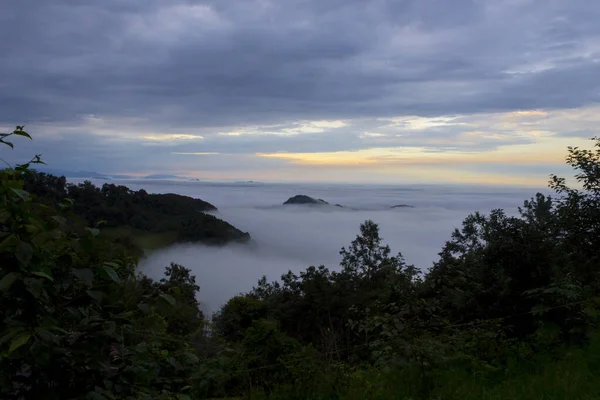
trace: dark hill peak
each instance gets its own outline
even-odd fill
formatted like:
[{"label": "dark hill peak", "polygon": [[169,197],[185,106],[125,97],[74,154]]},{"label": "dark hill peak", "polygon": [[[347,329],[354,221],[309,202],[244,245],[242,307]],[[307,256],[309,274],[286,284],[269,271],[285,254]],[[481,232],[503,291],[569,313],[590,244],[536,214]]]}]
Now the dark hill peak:
[{"label": "dark hill peak", "polygon": [[414,206],[406,204],[397,204],[399,205],[394,205],[389,208],[393,208],[391,209],[399,208],[414,208]]},{"label": "dark hill peak", "polygon": [[297,195],[290,198],[282,204],[285,204],[283,205],[296,204],[303,205],[307,204],[324,205],[330,204],[322,199],[316,199],[309,196],[303,195]]}]

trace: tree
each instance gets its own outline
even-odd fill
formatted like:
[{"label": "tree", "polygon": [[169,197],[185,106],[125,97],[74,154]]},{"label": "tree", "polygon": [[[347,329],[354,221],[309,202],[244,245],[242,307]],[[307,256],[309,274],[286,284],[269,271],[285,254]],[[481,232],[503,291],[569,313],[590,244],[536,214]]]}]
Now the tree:
[{"label": "tree", "polygon": [[197,285],[195,276],[191,275],[191,270],[172,262],[165,270],[166,278],[161,279],[157,286],[159,291],[163,293],[171,293],[176,295],[177,301],[177,308],[169,310],[166,316],[167,324],[167,332],[179,335],[188,335],[196,332],[199,328],[203,327],[204,317],[197,299],[197,294],[200,290],[200,286]]},{"label": "tree", "polygon": [[[32,162],[0,171],[0,319],[2,323],[0,334],[0,397],[8,399],[119,398],[164,398],[183,390],[190,367],[199,361],[186,344],[169,339],[164,311],[177,302],[171,295],[146,292],[135,275],[135,259],[119,248],[99,237],[99,230],[92,228],[73,229],[74,222],[69,220],[68,203],[40,203],[24,189],[26,177],[30,175],[29,164],[41,162],[36,155]],[[0,138],[2,144],[12,135],[30,137],[20,126],[13,133]],[[61,179],[52,184],[62,185]]]}]

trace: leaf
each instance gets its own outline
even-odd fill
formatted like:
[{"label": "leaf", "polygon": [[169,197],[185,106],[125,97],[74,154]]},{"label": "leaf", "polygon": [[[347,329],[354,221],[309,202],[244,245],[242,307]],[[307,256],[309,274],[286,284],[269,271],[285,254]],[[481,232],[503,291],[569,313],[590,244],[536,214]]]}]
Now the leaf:
[{"label": "leaf", "polygon": [[[194,354],[188,351],[187,351],[183,353],[183,355],[187,362],[191,363],[195,363],[194,364],[199,362],[199,358]],[[183,388],[182,390],[184,390]]]},{"label": "leaf", "polygon": [[0,339],[0,345],[2,345],[7,342],[19,333],[25,331],[25,329],[24,328],[19,326],[20,327],[15,327],[8,329]]},{"label": "leaf", "polygon": [[141,303],[137,306],[140,311],[145,314],[150,314],[151,310],[151,309],[149,305],[144,303]]},{"label": "leaf", "polygon": [[25,278],[24,281],[26,288],[35,298],[39,298],[43,290],[43,284],[41,280],[33,278]]},{"label": "leaf", "polygon": [[44,244],[49,240],[55,238],[56,238],[53,232],[43,231],[34,236],[31,240],[32,244],[37,247],[40,248],[44,248]]},{"label": "leaf", "polygon": [[32,233],[30,234],[37,232],[39,228],[38,226],[31,224],[25,224],[24,226],[26,229],[27,233]]},{"label": "leaf", "polygon": [[49,330],[56,331],[64,334],[68,334],[69,333],[65,330],[57,326],[50,326],[46,328]]},{"label": "leaf", "polygon": [[6,238],[1,242],[0,243],[0,251],[4,250],[13,251],[19,241],[16,235],[12,234]]},{"label": "leaf", "polygon": [[59,343],[58,336],[45,329],[44,329],[38,328],[40,329],[36,329],[36,336],[37,336],[44,341],[49,342],[51,342],[57,344]]},{"label": "leaf", "polygon": [[134,315],[135,311],[131,310],[127,310],[129,311],[124,311],[120,313],[116,314],[112,314],[111,312],[111,316],[112,316],[115,318],[121,319],[128,320]]},{"label": "leaf", "polygon": [[12,272],[4,276],[0,281],[0,291],[5,291],[9,289],[15,281],[19,278],[19,274],[17,273]]},{"label": "leaf", "polygon": [[22,130],[17,130],[13,131],[13,134],[19,136],[28,137],[26,138],[32,139],[32,137],[26,132]]},{"label": "leaf", "polygon": [[45,278],[51,281],[54,281],[48,269],[43,269],[45,270],[32,271],[32,274],[37,276]]},{"label": "leaf", "polygon": [[100,393],[94,392],[90,392],[86,394],[86,399],[91,400],[107,400],[107,398]]},{"label": "leaf", "polygon": [[31,245],[29,243],[21,241],[17,246],[15,253],[15,255],[18,261],[25,266],[27,266],[31,260],[33,253],[33,249]]},{"label": "leaf", "polygon": [[101,303],[104,295],[101,291],[93,291],[89,290],[85,292],[89,295],[87,296],[89,296],[96,301],[96,302]]},{"label": "leaf", "polygon": [[118,275],[114,269],[108,266],[103,266],[103,270],[107,275],[107,276],[115,282],[119,284],[121,284],[121,281]]},{"label": "leaf", "polygon": [[160,294],[159,297],[163,299],[167,302],[172,305],[175,305],[176,301],[171,295],[165,294]]},{"label": "leaf", "polygon": [[181,368],[180,364],[177,361],[174,357],[168,357],[167,356],[166,361],[177,370],[180,370]]},{"label": "leaf", "polygon": [[93,282],[94,275],[92,270],[87,268],[79,269],[74,269],[74,268],[71,270],[74,275],[87,286],[90,287],[92,286]]},{"label": "leaf", "polygon": [[71,332],[68,337],[68,341],[69,345],[73,345],[83,334],[82,332]]},{"label": "leaf", "polygon": [[1,139],[0,138],[0,143],[3,143],[9,146],[14,149],[14,145],[10,142],[7,142]]},{"label": "leaf", "polygon": [[31,333],[25,332],[16,336],[11,342],[8,352],[9,354],[13,352],[19,348],[27,343],[31,337]]},{"label": "leaf", "polygon": [[106,261],[108,262],[104,262],[104,265],[114,268],[118,269],[122,266],[115,262],[110,262]]},{"label": "leaf", "polygon": [[30,163],[41,164],[46,165],[46,163],[42,161],[41,160],[41,154],[37,155],[35,155],[33,160],[29,162],[32,162]]},{"label": "leaf", "polygon": [[84,315],[81,311],[72,307],[68,307],[67,306],[66,311],[74,317],[78,319],[81,319]]},{"label": "leaf", "polygon": [[49,347],[46,343],[36,341],[30,346],[29,351],[33,356],[35,361],[38,365],[48,365],[50,361],[51,351]]},{"label": "leaf", "polygon": [[12,191],[23,200],[26,201],[30,199],[29,193],[28,192],[21,189],[11,188]]},{"label": "leaf", "polygon": [[60,225],[64,225],[68,222],[67,221],[64,217],[60,216],[52,216],[52,219],[59,223]]},{"label": "leaf", "polygon": [[100,232],[100,230],[99,229],[86,227],[86,230],[94,237],[98,236]]},{"label": "leaf", "polygon": [[106,335],[110,336],[114,334],[116,330],[116,323],[113,321],[107,321],[103,326],[103,330]]}]

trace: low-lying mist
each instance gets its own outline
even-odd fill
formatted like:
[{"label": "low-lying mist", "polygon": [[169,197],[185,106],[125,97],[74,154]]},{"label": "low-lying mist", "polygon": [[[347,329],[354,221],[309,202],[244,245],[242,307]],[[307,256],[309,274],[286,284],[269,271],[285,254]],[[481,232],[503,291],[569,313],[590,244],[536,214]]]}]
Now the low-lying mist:
[{"label": "low-lying mist", "polygon": [[[380,225],[380,234],[395,254],[401,252],[407,262],[425,271],[432,265],[445,242],[468,214],[475,211],[488,212],[494,208],[503,208],[512,215],[524,200],[535,194],[535,190],[515,189],[448,187],[427,186],[406,188],[342,186],[211,184],[160,182],[129,182],[125,185],[133,189],[144,187],[148,192],[162,193],[171,192],[201,198],[217,206],[220,210],[216,215],[253,236],[250,244],[235,244],[222,247],[209,247],[201,245],[176,245],[153,253],[140,262],[140,270],[156,280],[163,277],[164,269],[171,261],[192,269],[201,288],[199,298],[206,312],[211,313],[231,297],[251,289],[263,274],[270,280],[276,280],[288,270],[298,272],[312,265],[323,265],[334,270],[339,268],[340,247],[349,245],[359,231],[359,225],[368,218]],[[283,201],[296,194],[304,194],[342,205],[348,208],[321,206],[282,206]],[[398,204],[409,204],[415,208],[389,208]]]}]

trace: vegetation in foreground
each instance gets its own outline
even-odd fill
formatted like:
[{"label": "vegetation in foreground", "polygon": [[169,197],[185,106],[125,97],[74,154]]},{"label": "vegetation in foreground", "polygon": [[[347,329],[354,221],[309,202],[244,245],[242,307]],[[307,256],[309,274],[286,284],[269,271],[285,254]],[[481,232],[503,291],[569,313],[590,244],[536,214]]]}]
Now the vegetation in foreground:
[{"label": "vegetation in foreground", "polygon": [[[200,313],[196,297],[200,285],[185,267],[173,263],[165,268],[165,278],[157,283],[138,273],[130,246],[89,225],[111,213],[126,216],[129,228],[136,211],[116,212],[131,206],[146,218],[144,207],[125,205],[134,192],[108,186],[107,192],[120,194],[119,201],[84,184],[63,197],[39,191],[31,164],[42,162],[37,155],[28,163],[0,171],[0,397],[10,399],[192,399],[212,398],[337,399],[599,399],[600,337],[597,329],[600,282],[600,139],[595,139],[593,150],[569,148],[566,162],[573,167],[582,189],[570,189],[563,178],[552,176],[550,185],[557,193],[556,200],[539,194],[524,203],[518,217],[509,217],[501,210],[468,216],[441,251],[438,262],[424,275],[383,244],[376,224],[367,220],[350,246],[342,249],[340,270],[312,266],[297,275],[288,271],[278,283],[260,279],[253,290],[230,299],[210,322]],[[81,210],[84,197],[74,195],[80,190],[89,190],[99,212],[89,219]],[[12,139],[30,136],[21,127],[1,137],[0,142],[13,146]]]}]

